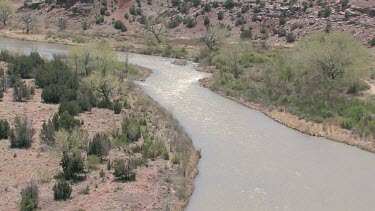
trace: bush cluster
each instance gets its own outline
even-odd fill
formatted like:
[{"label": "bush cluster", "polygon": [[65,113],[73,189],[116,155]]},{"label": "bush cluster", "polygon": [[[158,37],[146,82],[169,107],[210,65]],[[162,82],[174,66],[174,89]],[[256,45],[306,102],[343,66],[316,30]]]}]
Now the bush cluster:
[{"label": "bush cluster", "polygon": [[58,181],[53,187],[54,196],[54,200],[55,200],[59,201],[64,200],[64,201],[70,198],[72,190],[72,188],[68,182],[66,181]]},{"label": "bush cluster", "polygon": [[0,120],[0,139],[7,139],[9,135],[10,130],[10,126],[7,120]]}]

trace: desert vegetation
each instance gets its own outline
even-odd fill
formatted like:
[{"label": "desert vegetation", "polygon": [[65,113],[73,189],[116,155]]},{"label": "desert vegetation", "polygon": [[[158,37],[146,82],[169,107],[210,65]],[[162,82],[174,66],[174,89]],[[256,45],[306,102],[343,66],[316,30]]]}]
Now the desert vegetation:
[{"label": "desert vegetation", "polygon": [[[19,181],[25,189],[21,191],[22,199],[19,206],[21,210],[34,210],[40,208],[60,207],[55,201],[62,201],[73,208],[79,209],[69,202],[79,200],[81,195],[90,195],[90,188],[96,189],[100,186],[123,188],[128,186],[131,190],[143,192],[146,198],[163,195],[166,197],[156,204],[148,204],[142,201],[138,204],[130,201],[142,199],[142,193],[128,199],[127,205],[121,203],[113,206],[131,206],[135,208],[143,204],[149,206],[183,208],[192,189],[191,184],[196,172],[196,165],[199,155],[193,148],[190,140],[169,115],[150,99],[141,94],[137,87],[133,84],[132,79],[141,79],[146,77],[149,71],[124,63],[118,62],[114,53],[107,42],[102,41],[97,44],[91,44],[81,47],[72,48],[67,56],[57,56],[50,60],[44,60],[36,51],[28,55],[5,51],[0,52],[0,60],[6,63],[7,67],[3,78],[6,101],[0,102],[6,104],[9,96],[25,89],[28,94],[10,98],[15,102],[27,107],[39,100],[40,106],[50,106],[50,115],[43,119],[26,113],[18,113],[14,118],[2,119],[0,123],[0,132],[2,143],[9,143],[9,148],[4,150],[11,152],[17,149],[24,150],[13,154],[13,159],[29,151],[40,154],[47,159],[53,160],[50,167],[42,167],[31,169],[33,181],[27,184]],[[167,177],[174,180],[167,185],[179,190],[174,195],[163,190],[154,189],[156,195],[149,196],[147,191],[137,188],[147,185],[164,184]],[[99,118],[113,123],[100,130],[95,122]],[[145,179],[145,175],[159,178],[151,183]],[[53,168],[53,176],[39,171],[48,171]],[[94,115],[99,112],[105,113],[101,118]],[[105,200],[110,203],[115,198],[109,197]],[[44,192],[48,190],[54,194],[50,196]],[[179,162],[172,161],[171,157],[176,158]],[[101,175],[97,180],[95,174]],[[10,172],[4,169],[3,174]],[[136,183],[138,186],[126,183]],[[108,193],[112,189],[104,190]],[[5,205],[14,208],[11,204]],[[22,84],[21,89],[18,84]],[[112,116],[112,120],[107,118]]]},{"label": "desert vegetation", "polygon": [[219,70],[208,86],[213,90],[234,98],[269,106],[278,110],[287,112],[297,116],[301,119],[318,123],[338,126],[354,133],[366,140],[373,140],[375,128],[374,114],[375,110],[373,95],[364,96],[363,92],[371,87],[368,83],[374,75],[374,70],[370,67],[374,60],[369,50],[348,34],[340,32],[333,32],[329,33],[320,33],[305,39],[292,49],[284,50],[263,50],[243,41],[238,44],[231,44],[223,45],[220,50],[214,51],[209,54],[208,58],[202,59],[203,62],[209,62]]}]

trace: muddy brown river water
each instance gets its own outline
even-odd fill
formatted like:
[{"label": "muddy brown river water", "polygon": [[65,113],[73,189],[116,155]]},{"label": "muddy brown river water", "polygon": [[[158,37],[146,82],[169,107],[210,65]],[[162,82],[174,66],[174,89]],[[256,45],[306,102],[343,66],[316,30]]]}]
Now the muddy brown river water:
[{"label": "muddy brown river water", "polygon": [[[154,73],[144,82],[139,84],[144,92],[158,102],[173,114],[193,140],[195,147],[202,150],[202,157],[199,163],[199,173],[195,182],[195,189],[186,210],[190,211],[243,210],[340,210],[375,210],[375,154],[364,151],[354,147],[320,138],[309,136],[293,130],[275,122],[258,111],[250,109],[216,94],[207,89],[200,86],[197,80],[210,75],[194,70],[194,64],[190,63],[186,66],[172,65],[173,59],[135,54],[130,54],[128,62],[152,69]],[[33,49],[50,58],[54,54],[65,54],[68,47],[54,44],[39,43],[0,38],[0,48],[5,49],[29,52]],[[124,61],[125,53],[118,53],[119,59]]]}]

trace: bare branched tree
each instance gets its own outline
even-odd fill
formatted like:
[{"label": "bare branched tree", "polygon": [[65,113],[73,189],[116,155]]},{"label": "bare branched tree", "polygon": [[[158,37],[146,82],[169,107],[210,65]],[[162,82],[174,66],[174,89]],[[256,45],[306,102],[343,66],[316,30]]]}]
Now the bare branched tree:
[{"label": "bare branched tree", "polygon": [[27,13],[22,16],[21,17],[21,21],[25,28],[25,33],[28,34],[36,27],[36,17],[30,13]]},{"label": "bare branched tree", "polygon": [[229,32],[227,28],[223,26],[217,25],[216,26],[208,27],[206,32],[201,38],[201,39],[206,45],[210,50],[217,50],[223,43],[225,39],[229,36]]},{"label": "bare branched tree", "polygon": [[4,0],[0,0],[0,20],[3,24],[5,26],[7,25],[8,21],[14,12],[15,9],[14,8],[12,4],[8,1]]},{"label": "bare branched tree", "polygon": [[153,35],[156,39],[158,43],[161,43],[161,35],[165,32],[166,28],[166,19],[160,12],[156,12],[156,15],[150,16],[146,19],[145,25],[145,29],[153,34]]}]

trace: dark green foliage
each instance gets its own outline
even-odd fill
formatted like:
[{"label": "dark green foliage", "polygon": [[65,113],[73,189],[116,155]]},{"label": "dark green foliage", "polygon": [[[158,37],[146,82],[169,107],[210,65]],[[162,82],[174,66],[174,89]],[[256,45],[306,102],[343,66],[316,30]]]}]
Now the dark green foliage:
[{"label": "dark green foliage", "polygon": [[374,45],[375,47],[375,37],[373,38],[369,41],[369,45],[373,47]]},{"label": "dark green foliage", "polygon": [[332,11],[330,7],[329,6],[328,4],[323,11],[323,14],[325,18],[327,18],[331,15],[331,11]]},{"label": "dark green foliage", "polygon": [[54,196],[54,200],[61,201],[59,200],[64,200],[64,201],[70,198],[72,190],[72,188],[68,182],[66,181],[58,181],[53,187]]},{"label": "dark green foliage", "polygon": [[122,181],[125,182],[135,181],[136,179],[136,175],[129,163],[131,162],[129,161],[126,162],[126,161],[122,159],[116,159],[115,161],[114,159],[113,166],[114,170],[113,174],[117,179]]},{"label": "dark green foliage", "polygon": [[101,158],[108,155],[108,151],[110,150],[111,144],[108,136],[104,134],[98,133],[97,133],[89,144],[88,151],[88,155],[95,155]]},{"label": "dark green foliage", "polygon": [[26,116],[21,118],[20,117],[16,117],[14,121],[14,128],[11,129],[10,134],[10,138],[11,148],[30,148],[32,143],[32,138],[34,134],[35,131],[32,125],[32,121],[30,121]]},{"label": "dark green foliage", "polygon": [[61,114],[56,113],[53,118],[52,120],[54,124],[56,129],[64,129],[70,131],[77,127],[78,127],[81,125],[79,120],[74,119],[74,117],[69,114],[68,111],[66,111]]},{"label": "dark green foliage", "polygon": [[95,23],[98,24],[100,24],[104,22],[104,17],[102,16],[97,16],[95,19]]},{"label": "dark green foliage", "polygon": [[244,30],[242,31],[240,36],[242,40],[243,39],[246,40],[246,39],[250,40],[254,37],[253,36],[252,34],[253,32],[252,28],[247,29],[249,30]]},{"label": "dark green foliage", "polygon": [[134,142],[138,140],[141,136],[141,126],[137,118],[124,118],[123,122],[122,123],[122,132],[125,137],[131,142]]},{"label": "dark green foliage", "polygon": [[127,28],[123,22],[119,20],[116,20],[114,23],[114,28],[118,30],[122,30],[120,31],[123,32],[127,31]]},{"label": "dark green foliage", "polygon": [[26,84],[26,83],[20,80],[18,79],[20,78],[16,78],[14,82],[12,82],[13,92],[13,100],[16,102],[21,102],[26,99],[26,100],[31,99],[31,87],[27,85]]},{"label": "dark green foliage", "polygon": [[0,139],[7,139],[9,135],[10,130],[10,126],[7,120],[0,120]]},{"label": "dark green foliage", "polygon": [[204,24],[207,28],[210,24],[210,20],[208,16],[205,16],[204,20]]},{"label": "dark green foliage", "polygon": [[210,12],[211,10],[210,4],[205,4],[203,8],[204,12]]},{"label": "dark green foliage", "polygon": [[187,2],[183,2],[179,5],[178,9],[181,13],[188,14],[190,8],[188,3]]},{"label": "dark green foliage", "polygon": [[219,11],[218,14],[218,20],[223,20],[224,18],[224,12],[223,11]]},{"label": "dark green foliage", "polygon": [[172,6],[175,7],[179,6],[181,3],[181,1],[179,0],[171,0]]},{"label": "dark green foliage", "polygon": [[17,55],[13,56],[12,61],[7,61],[12,63],[10,65],[8,70],[11,74],[16,75],[24,79],[27,79],[33,77],[34,71],[37,68],[41,65],[44,64],[44,61],[37,52],[33,52],[29,55]]},{"label": "dark green foliage", "polygon": [[291,32],[289,32],[286,37],[286,39],[288,43],[291,43],[295,42],[296,38],[295,35]]},{"label": "dark green foliage", "polygon": [[348,6],[349,2],[349,0],[340,0],[340,2],[342,6],[342,7],[346,8]]},{"label": "dark green foliage", "polygon": [[175,28],[179,26],[183,21],[183,18],[182,17],[177,15],[177,16],[172,17],[168,23],[168,28]]},{"label": "dark green foliage", "polygon": [[55,104],[60,102],[61,98],[63,98],[64,91],[64,87],[62,85],[58,85],[52,84],[48,86],[47,86],[42,90],[42,94],[41,96],[45,103],[51,103]]},{"label": "dark green foliage", "polygon": [[249,11],[250,8],[249,5],[243,5],[241,8],[241,13],[244,14]]},{"label": "dark green foliage", "polygon": [[55,144],[54,131],[55,133],[55,124],[49,119],[48,121],[43,123],[41,132],[40,134],[41,142],[49,146],[54,146]]},{"label": "dark green foliage", "polygon": [[286,20],[284,16],[280,16],[279,19],[279,24],[281,25],[285,25],[286,21]]},{"label": "dark green foliage", "polygon": [[76,101],[62,101],[59,106],[59,114],[61,114],[65,112],[66,111],[72,116],[74,116],[80,113],[81,110],[80,109],[79,103]]},{"label": "dark green foliage", "polygon": [[[169,152],[165,146],[164,142],[161,140],[153,141],[150,139],[148,137],[142,145],[140,151],[142,154],[143,158],[147,159],[151,159],[153,160],[160,156],[162,156],[169,159]],[[167,153],[168,155],[166,155]]]},{"label": "dark green foliage", "polygon": [[201,1],[199,0],[192,0],[193,5],[194,7],[198,7],[201,3]]},{"label": "dark green foliage", "polygon": [[39,201],[39,191],[37,186],[35,182],[32,181],[28,183],[26,188],[22,189],[21,194],[20,210],[23,211],[32,211],[37,210]]},{"label": "dark green foliage", "polygon": [[244,17],[242,15],[240,18],[236,20],[235,25],[238,26],[246,24],[246,21]]},{"label": "dark green foliage", "polygon": [[225,8],[228,9],[232,9],[235,5],[233,0],[226,0],[225,3]]},{"label": "dark green foliage", "polygon": [[194,18],[188,17],[184,19],[184,25],[185,23],[186,27],[191,28],[196,27],[194,26],[198,23],[193,19]]},{"label": "dark green foliage", "polygon": [[119,101],[115,101],[113,104],[113,109],[115,114],[120,114],[122,110],[122,106],[123,107],[121,102]]},{"label": "dark green foliage", "polygon": [[78,82],[77,75],[75,75],[68,65],[58,58],[56,58],[37,69],[35,78],[35,82],[37,86],[43,88],[42,96],[43,100],[47,103],[58,103],[62,100],[66,99],[67,100],[75,100],[76,96],[76,91],[78,87]]},{"label": "dark green foliage", "polygon": [[80,176],[84,173],[84,159],[78,154],[70,154],[66,152],[63,152],[63,156],[61,161],[60,164],[63,170],[63,175],[66,180],[79,180],[83,177]]}]

